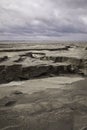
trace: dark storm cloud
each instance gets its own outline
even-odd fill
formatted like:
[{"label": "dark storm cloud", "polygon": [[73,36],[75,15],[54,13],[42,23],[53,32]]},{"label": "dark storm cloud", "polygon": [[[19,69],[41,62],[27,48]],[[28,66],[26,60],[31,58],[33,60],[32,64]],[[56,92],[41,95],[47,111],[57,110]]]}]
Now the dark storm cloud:
[{"label": "dark storm cloud", "polygon": [[21,0],[0,0],[0,39],[2,40],[9,39],[22,39],[41,38],[43,39],[52,37],[54,38],[58,38],[62,40],[62,38],[69,39],[70,39],[71,36],[73,40],[77,35],[77,39],[82,38],[82,40],[83,40],[87,39],[85,38],[87,34],[87,0],[43,0],[25,0],[27,1]]},{"label": "dark storm cloud", "polygon": [[87,8],[87,0],[71,0],[73,1],[69,0],[65,0],[68,2],[66,2],[70,7],[75,8]]}]

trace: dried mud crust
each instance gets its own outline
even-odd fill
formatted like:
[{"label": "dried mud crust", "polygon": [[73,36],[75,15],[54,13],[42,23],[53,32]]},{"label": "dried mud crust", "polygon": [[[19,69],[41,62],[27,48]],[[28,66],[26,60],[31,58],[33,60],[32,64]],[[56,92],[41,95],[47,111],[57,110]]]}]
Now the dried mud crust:
[{"label": "dried mud crust", "polygon": [[[2,52],[0,52],[0,83],[6,83],[11,81],[24,80],[43,77],[58,76],[62,74],[78,74],[83,76],[87,76],[87,50],[83,47],[72,45],[74,46],[66,45],[49,45],[35,45],[31,46],[25,45],[24,49],[22,44],[22,48],[18,45],[19,50],[15,51],[16,48],[17,50],[17,45],[9,48],[10,47],[6,48],[9,50],[7,52],[4,50],[6,45],[2,48],[0,49],[4,51]],[[14,52],[11,52],[12,49],[14,49]],[[28,48],[30,50],[24,50]],[[53,49],[53,51],[50,50]],[[66,48],[68,49],[65,49]]]}]

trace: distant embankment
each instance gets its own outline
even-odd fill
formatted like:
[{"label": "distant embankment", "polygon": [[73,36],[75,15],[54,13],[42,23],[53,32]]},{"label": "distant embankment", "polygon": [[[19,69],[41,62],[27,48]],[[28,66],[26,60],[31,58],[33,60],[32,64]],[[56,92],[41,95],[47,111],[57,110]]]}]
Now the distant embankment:
[{"label": "distant embankment", "polygon": [[31,48],[33,47],[24,48],[18,49],[20,48],[12,48],[6,49],[8,48],[4,49],[6,48],[2,49],[0,47],[0,52],[13,52],[26,51],[32,51],[30,50],[34,51],[32,50],[39,51],[47,50],[50,51],[57,51],[68,50],[68,46],[64,47],[54,48]]}]

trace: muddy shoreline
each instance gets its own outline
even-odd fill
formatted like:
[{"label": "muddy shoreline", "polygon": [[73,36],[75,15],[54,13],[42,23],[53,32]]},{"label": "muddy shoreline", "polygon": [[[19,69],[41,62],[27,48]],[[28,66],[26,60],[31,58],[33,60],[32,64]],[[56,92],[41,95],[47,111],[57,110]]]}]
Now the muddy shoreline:
[{"label": "muddy shoreline", "polygon": [[[14,90],[10,92],[9,96],[3,97],[5,98],[0,99],[0,129],[13,130],[17,130],[15,129],[22,130],[29,130],[66,130],[64,129],[71,130],[79,130],[87,126],[87,107],[86,103],[87,99],[87,86],[86,88],[87,79],[82,80],[78,81],[65,85],[58,85],[58,83],[57,82],[57,87],[54,86],[54,88],[51,87],[44,90],[39,90],[30,94],[21,92],[21,89],[20,89],[16,91]],[[17,86],[13,86],[14,89]],[[20,84],[18,87],[20,88]]]},{"label": "muddy shoreline", "polygon": [[68,45],[62,44],[54,44],[56,45],[51,44],[50,46],[47,44],[36,44],[32,45],[26,44],[13,44],[1,44],[0,53],[0,130],[86,130],[87,128],[87,71],[87,55],[86,44],[85,46],[77,44],[66,44]]}]

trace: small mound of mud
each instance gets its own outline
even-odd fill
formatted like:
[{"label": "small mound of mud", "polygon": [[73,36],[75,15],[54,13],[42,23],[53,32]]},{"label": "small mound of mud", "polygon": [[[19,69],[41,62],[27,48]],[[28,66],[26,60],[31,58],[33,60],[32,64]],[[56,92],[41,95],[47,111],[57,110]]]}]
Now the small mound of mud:
[{"label": "small mound of mud", "polygon": [[87,130],[87,127],[85,127],[80,130]]},{"label": "small mound of mud", "polygon": [[13,62],[21,62],[25,60],[27,58],[25,57],[21,57],[19,58]]},{"label": "small mound of mud", "polygon": [[13,93],[13,94],[18,95],[24,94],[20,91],[16,91],[14,92]]},{"label": "small mound of mud", "polygon": [[14,100],[10,100],[12,101],[8,101],[5,105],[7,107],[12,106],[17,102]]},{"label": "small mound of mud", "polygon": [[8,58],[8,56],[2,56],[4,57],[0,57],[0,62],[6,61]]}]

